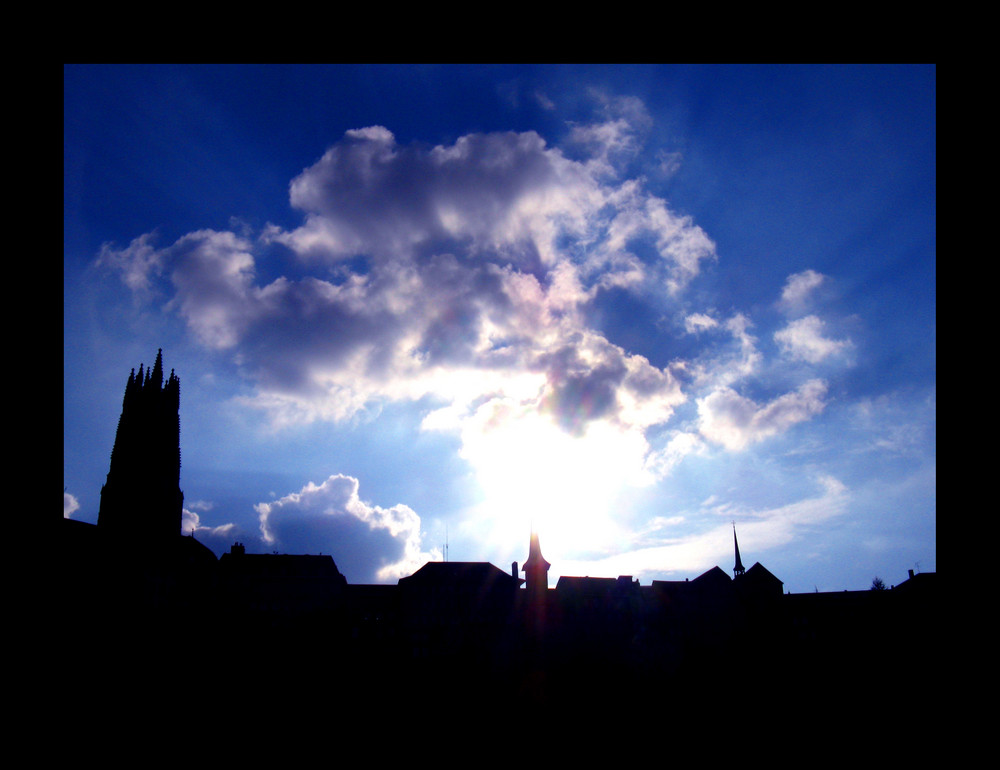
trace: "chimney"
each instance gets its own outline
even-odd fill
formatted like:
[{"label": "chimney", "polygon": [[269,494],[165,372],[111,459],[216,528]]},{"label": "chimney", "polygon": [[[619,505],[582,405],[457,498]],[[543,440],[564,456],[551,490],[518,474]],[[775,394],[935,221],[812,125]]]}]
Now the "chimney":
[{"label": "chimney", "polygon": [[913,569],[909,569],[908,572],[908,576],[911,580],[914,576],[914,572]]},{"label": "chimney", "polygon": [[520,578],[519,577],[518,563],[516,560],[512,562],[512,568],[511,572],[512,576],[515,580]]}]

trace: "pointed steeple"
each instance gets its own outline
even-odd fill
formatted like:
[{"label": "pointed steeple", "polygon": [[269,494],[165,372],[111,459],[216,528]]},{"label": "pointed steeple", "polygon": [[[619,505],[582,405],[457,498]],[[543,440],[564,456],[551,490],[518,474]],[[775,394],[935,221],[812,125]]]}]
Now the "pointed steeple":
[{"label": "pointed steeple", "polygon": [[742,563],[736,533],[735,522],[733,523],[734,535],[735,556],[734,577],[742,576],[745,572],[745,569]]},{"label": "pointed steeple", "polygon": [[539,536],[533,531],[530,538],[529,555],[523,566],[523,570],[527,577],[527,589],[535,595],[544,593],[548,588],[547,573],[551,565],[543,557],[540,549]]}]

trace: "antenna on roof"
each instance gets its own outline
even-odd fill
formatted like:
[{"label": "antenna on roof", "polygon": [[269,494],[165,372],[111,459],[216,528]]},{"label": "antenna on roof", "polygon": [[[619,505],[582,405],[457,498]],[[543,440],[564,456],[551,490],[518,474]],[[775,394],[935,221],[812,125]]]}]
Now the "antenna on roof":
[{"label": "antenna on roof", "polygon": [[448,525],[446,525],[446,533],[445,556],[445,562],[448,562],[449,558],[448,553]]}]

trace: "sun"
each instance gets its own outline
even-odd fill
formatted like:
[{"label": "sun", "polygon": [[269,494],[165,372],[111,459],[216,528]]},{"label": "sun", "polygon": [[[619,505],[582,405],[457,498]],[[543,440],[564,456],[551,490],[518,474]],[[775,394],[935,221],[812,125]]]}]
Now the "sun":
[{"label": "sun", "polygon": [[560,428],[550,417],[534,409],[496,402],[477,412],[476,418],[465,425],[463,432],[463,455],[474,468],[482,499],[474,514],[479,523],[487,526],[494,545],[508,544],[516,553],[526,549],[530,531],[538,532],[548,555],[579,559],[588,554],[613,553],[624,541],[619,505],[623,491],[649,483],[642,464],[649,446],[640,432],[627,430],[608,421],[593,421],[581,435],[573,435]]}]

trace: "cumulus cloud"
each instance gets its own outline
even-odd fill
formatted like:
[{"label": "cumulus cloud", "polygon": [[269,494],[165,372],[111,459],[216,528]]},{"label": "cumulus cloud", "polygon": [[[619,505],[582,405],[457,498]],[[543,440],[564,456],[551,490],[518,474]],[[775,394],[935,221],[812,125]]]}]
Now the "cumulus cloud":
[{"label": "cumulus cloud", "polygon": [[172,265],[171,279],[177,293],[167,307],[177,311],[204,345],[221,349],[231,348],[238,343],[251,323],[263,310],[267,289],[259,289],[254,285],[255,265],[249,242],[233,233],[202,230],[185,235],[164,252],[164,261]]},{"label": "cumulus cloud", "polygon": [[800,360],[815,364],[852,346],[849,340],[832,340],[823,336],[823,322],[816,316],[810,315],[791,322],[785,327],[774,334],[774,338],[784,355],[794,360]]},{"label": "cumulus cloud", "polygon": [[391,582],[414,571],[427,561],[441,556],[437,553],[426,553],[421,550],[420,518],[411,508],[401,504],[385,508],[360,500],[358,479],[336,473],[318,485],[311,482],[298,492],[289,494],[273,502],[263,502],[256,505],[263,542],[279,551],[294,553],[334,553],[339,570],[353,583]]},{"label": "cumulus cloud", "polygon": [[[387,128],[376,126],[350,131],[290,184],[290,203],[305,214],[302,226],[287,231],[270,225],[257,243],[233,232],[198,230],[157,251],[146,236],[119,251],[107,246],[98,261],[119,271],[133,289],[159,274],[168,276],[174,293],[166,307],[178,314],[203,346],[233,353],[258,389],[242,402],[268,410],[276,424],[347,418],[376,401],[434,397],[448,402],[503,392],[510,377],[532,372],[544,384],[535,401],[573,431],[594,419],[633,420],[641,425],[665,419],[680,400],[678,386],[671,373],[625,351],[588,326],[585,310],[601,286],[635,286],[645,278],[676,293],[698,274],[702,261],[714,258],[714,243],[687,217],[678,216],[634,179],[617,180],[607,165],[571,159],[533,132],[469,134],[446,146],[400,145]],[[619,103],[614,117],[587,130],[604,158],[612,144],[620,150],[633,141],[641,103]],[[283,244],[298,261],[295,278],[282,276],[266,284],[259,280],[257,263],[268,244]],[[653,248],[640,259],[636,244]]]},{"label": "cumulus cloud", "polygon": [[704,437],[732,451],[742,450],[747,446],[783,432],[797,423],[804,421],[821,412],[825,407],[826,383],[815,379],[807,382],[795,391],[785,394],[762,406],[729,388],[720,389],[706,397],[698,400],[699,430]]},{"label": "cumulus cloud", "polygon": [[779,306],[790,312],[801,312],[807,304],[808,300],[815,290],[824,283],[826,277],[814,270],[809,269],[789,276],[782,291]]},{"label": "cumulus cloud", "polygon": [[291,232],[274,232],[271,236],[305,257],[326,261],[364,254],[380,259],[410,257],[429,247],[455,242],[478,254],[493,254],[527,267],[536,259],[550,264],[558,259],[555,237],[564,232],[583,237],[609,195],[584,165],[570,160],[534,132],[465,135],[449,146],[398,146],[392,133],[381,126],[348,132],[317,161],[290,184],[290,204],[306,213],[306,223]]}]

